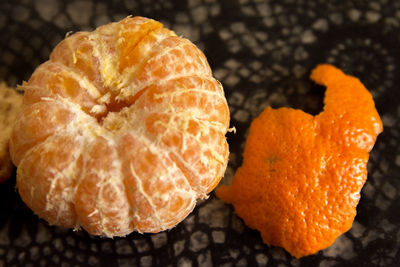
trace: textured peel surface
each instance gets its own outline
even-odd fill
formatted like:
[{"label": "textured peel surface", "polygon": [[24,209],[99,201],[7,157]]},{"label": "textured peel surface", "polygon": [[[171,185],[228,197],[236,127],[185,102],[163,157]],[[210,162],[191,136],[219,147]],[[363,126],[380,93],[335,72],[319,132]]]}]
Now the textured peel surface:
[{"label": "textured peel surface", "polygon": [[356,207],[360,198],[360,192],[367,178],[367,171],[366,167],[370,152],[378,135],[382,130],[382,123],[376,110],[372,96],[357,78],[346,75],[340,70],[330,65],[319,65],[312,71],[311,78],[317,83],[327,87],[325,95],[323,112],[315,116],[296,110],[288,108],[273,109],[268,107],[252,122],[243,157],[243,164],[237,171],[230,186],[222,186],[216,189],[217,196],[234,206],[236,212],[249,227],[259,230],[265,243],[283,247],[296,258],[312,254],[331,245],[338,236],[350,229],[356,214]]}]

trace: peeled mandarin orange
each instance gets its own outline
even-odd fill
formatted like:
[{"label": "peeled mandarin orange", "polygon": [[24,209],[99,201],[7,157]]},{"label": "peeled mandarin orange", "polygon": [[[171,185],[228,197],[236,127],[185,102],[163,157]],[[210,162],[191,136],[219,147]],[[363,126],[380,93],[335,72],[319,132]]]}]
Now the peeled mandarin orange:
[{"label": "peeled mandarin orange", "polygon": [[28,81],[21,86],[25,90],[22,114],[14,127],[10,142],[10,150],[13,162],[17,165],[17,187],[23,201],[38,215],[51,224],[71,228],[84,228],[91,234],[111,237],[127,235],[133,231],[146,232],[158,232],[172,227],[184,219],[193,209],[198,198],[206,198],[208,193],[217,185],[224,173],[228,158],[228,146],[225,137],[229,124],[229,112],[222,85],[214,78],[204,54],[188,40],[177,36],[157,21],[141,17],[129,17],[118,22],[99,27],[94,32],[79,32],[67,37],[52,52],[48,61],[38,67]]},{"label": "peeled mandarin orange", "polygon": [[234,206],[236,212],[249,227],[259,230],[265,243],[283,247],[296,258],[312,254],[331,245],[335,239],[351,227],[356,214],[356,207],[360,198],[360,192],[367,178],[366,167],[369,155],[378,135],[382,130],[382,124],[371,95],[357,78],[346,75],[340,70],[330,65],[319,65],[313,70],[311,77],[315,82],[326,87],[324,111],[315,117],[302,111],[288,108],[273,109],[268,107],[252,122],[244,151],[242,166],[238,169],[230,186],[221,186],[216,190],[217,196]]}]

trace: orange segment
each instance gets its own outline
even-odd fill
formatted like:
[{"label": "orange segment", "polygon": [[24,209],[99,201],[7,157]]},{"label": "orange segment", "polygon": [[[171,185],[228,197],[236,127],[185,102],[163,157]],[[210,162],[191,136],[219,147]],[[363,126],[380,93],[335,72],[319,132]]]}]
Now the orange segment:
[{"label": "orange segment", "polygon": [[[136,17],[132,19],[125,19],[121,21],[120,25],[121,29],[119,33],[120,38],[121,41],[117,44],[117,48],[120,52],[119,58],[119,71],[121,72],[126,68],[139,63],[139,59],[138,55],[143,58],[143,50],[138,53],[136,51],[143,47],[137,47],[149,42],[146,38],[153,35],[149,34],[162,28],[162,24],[156,21],[144,19],[140,17]],[[153,39],[151,43],[152,44],[157,41]]]},{"label": "orange segment", "polygon": [[49,101],[47,102],[39,102],[25,108],[19,119],[15,123],[10,140],[10,153],[14,164],[19,165],[20,161],[24,158],[26,154],[29,150],[42,142],[50,136],[63,129],[73,120],[74,116],[66,107],[58,103]]},{"label": "orange segment", "polygon": [[[74,186],[76,177],[75,162],[79,157],[81,142],[74,137],[68,136],[51,136],[46,143],[42,143],[37,146],[31,151],[27,153],[19,165],[17,176],[17,180],[18,190],[23,201],[41,217],[51,223],[65,227],[74,227],[76,224],[76,216],[72,199],[74,192]],[[57,146],[57,150],[51,149]]]},{"label": "orange segment", "polygon": [[331,65],[318,65],[310,77],[320,84],[327,86],[324,111],[316,116],[288,108],[273,109],[268,107],[252,122],[243,157],[243,164],[237,171],[230,186],[221,186],[216,192],[218,197],[234,205],[236,213],[242,218],[249,227],[259,230],[265,243],[283,247],[296,258],[312,254],[331,245],[337,237],[350,228],[356,214],[356,206],[359,201],[361,189],[367,178],[366,166],[370,151],[378,135],[382,130],[382,124],[370,94],[357,78],[346,75]]},{"label": "orange segment", "polygon": [[[157,148],[150,145],[140,136],[133,133],[125,135],[121,140],[120,151],[122,162],[122,170],[125,176],[124,181],[128,197],[132,207],[134,207],[133,219],[138,231],[144,231],[144,228],[151,232],[157,232],[163,229],[171,227],[181,220],[194,208],[195,200],[192,190],[185,178],[167,155],[157,153]],[[141,157],[132,157],[132,153],[139,153]],[[177,192],[172,194],[169,192]]]},{"label": "orange segment", "polygon": [[[97,235],[110,236],[111,232],[118,235],[122,236],[132,232],[130,216],[130,209],[124,191],[124,186],[122,182],[119,178],[120,174],[120,169],[117,152],[110,142],[101,137],[97,137],[91,144],[87,144],[87,151],[82,157],[82,168],[78,171],[82,174],[80,180],[77,184],[74,202],[76,206],[76,211],[80,225],[86,229],[90,234]],[[97,155],[104,155],[100,157]]]},{"label": "orange segment", "polygon": [[149,55],[149,59],[141,67],[136,73],[137,84],[149,84],[150,81],[159,80],[172,79],[181,76],[189,76],[194,74],[202,76],[210,76],[211,72],[208,64],[202,52],[196,48],[197,47],[188,40],[173,36],[163,40]]},{"label": "orange segment", "polygon": [[[186,175],[191,186],[198,192],[210,192],[222,176],[225,169],[228,155],[228,149],[225,138],[221,133],[229,125],[225,124],[229,118],[229,112],[225,103],[225,99],[219,95],[220,85],[216,80],[190,76],[166,81],[162,84],[150,86],[136,104],[141,110],[152,109],[147,114],[143,115],[143,119],[146,123],[146,127],[151,137],[161,141],[169,149],[171,157]],[[208,112],[198,112],[204,109]],[[214,171],[210,176],[210,169]],[[157,105],[158,109],[153,107]]]},{"label": "orange segment", "polygon": [[[174,113],[175,112],[183,111],[188,112],[192,111],[197,113],[197,119],[210,121],[216,124],[221,123],[224,127],[228,127],[227,122],[229,119],[229,112],[225,98],[221,95],[222,87],[215,79],[196,76],[187,76],[169,80],[161,84],[152,85],[146,88],[147,92],[143,97],[146,97],[146,101],[139,101],[137,105],[144,108],[152,105],[164,103],[164,108],[171,113],[170,106],[175,107]],[[205,112],[195,112],[203,109]]]},{"label": "orange segment", "polygon": [[[35,88],[41,88],[41,89],[51,93],[47,97],[55,98],[59,97],[63,98],[67,98],[71,101],[81,106],[85,111],[89,113],[92,107],[97,104],[95,98],[99,96],[98,90],[88,81],[82,81],[83,77],[74,73],[72,73],[62,65],[50,61],[41,65],[34,74],[33,74],[28,82],[29,86]],[[31,90],[36,92],[36,89]]]},{"label": "orange segment", "polygon": [[95,46],[96,44],[90,38],[89,34],[85,32],[79,32],[70,36],[58,44],[52,52],[50,56],[50,61],[58,62],[70,68],[70,71],[75,70],[73,71],[79,72],[83,75],[87,77],[89,80],[98,85],[99,90],[101,88],[102,80],[102,76],[100,72],[100,61],[93,52],[97,50]]}]

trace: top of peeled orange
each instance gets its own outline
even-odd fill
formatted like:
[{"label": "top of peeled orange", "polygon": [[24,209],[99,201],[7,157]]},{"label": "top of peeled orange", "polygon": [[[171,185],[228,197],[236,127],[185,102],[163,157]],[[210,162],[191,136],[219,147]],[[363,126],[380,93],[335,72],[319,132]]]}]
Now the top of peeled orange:
[{"label": "top of peeled orange", "polygon": [[288,108],[273,109],[268,107],[252,122],[243,157],[243,165],[238,169],[230,186],[221,186],[216,192],[218,197],[233,204],[236,212],[248,226],[259,230],[265,243],[283,247],[295,257],[300,257],[314,253],[331,245],[337,237],[350,228],[356,214],[356,207],[360,198],[360,191],[367,178],[366,166],[369,155],[378,135],[382,130],[382,123],[376,110],[372,96],[358,79],[345,74],[340,70],[330,65],[319,65],[312,71],[311,78],[317,83],[327,87],[325,95],[323,112],[315,116],[296,110]]}]

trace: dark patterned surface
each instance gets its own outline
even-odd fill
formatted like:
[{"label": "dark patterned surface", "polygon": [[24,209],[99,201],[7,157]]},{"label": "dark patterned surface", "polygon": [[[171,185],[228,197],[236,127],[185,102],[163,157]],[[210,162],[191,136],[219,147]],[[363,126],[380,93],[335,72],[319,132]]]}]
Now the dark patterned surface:
[{"label": "dark patterned surface", "polygon": [[90,30],[102,24],[120,19],[130,14],[145,16],[159,20],[179,34],[192,40],[205,52],[216,77],[223,83],[231,111],[232,124],[238,132],[228,134],[231,153],[229,165],[223,183],[229,183],[240,162],[245,138],[251,120],[269,105],[274,107],[291,106],[316,115],[322,108],[323,88],[313,85],[308,78],[309,72],[316,64],[326,62],[331,63],[360,78],[373,94],[384,124],[384,130],[371,154],[368,180],[363,189],[357,217],[350,231],[343,235],[330,247],[314,255],[300,259],[293,258],[283,250],[263,244],[258,232],[248,229],[233,211],[232,207],[221,202],[212,193],[208,200],[201,202],[187,219],[172,230],[154,235],[133,233],[125,238],[105,239],[92,237],[85,233],[52,227],[37,218],[21,201],[14,188],[15,178],[0,186],[0,266],[117,266],[166,266],[170,265],[189,266],[267,266],[400,266],[400,147],[398,143],[400,119],[399,63],[400,59],[400,2],[383,0],[363,1],[284,0],[280,1],[233,0],[154,1],[149,0],[129,1],[87,1],[18,0],[10,1],[0,0],[0,79],[14,85],[27,79],[37,65],[46,60],[51,50],[69,31]]}]

